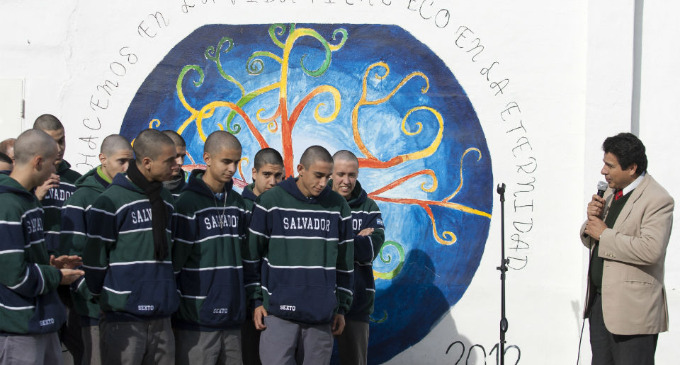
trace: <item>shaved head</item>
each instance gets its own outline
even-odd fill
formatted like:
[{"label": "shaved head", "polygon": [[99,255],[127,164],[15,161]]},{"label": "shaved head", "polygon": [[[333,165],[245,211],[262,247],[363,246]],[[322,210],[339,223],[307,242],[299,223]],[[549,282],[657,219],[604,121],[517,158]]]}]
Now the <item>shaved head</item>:
[{"label": "shaved head", "polygon": [[47,158],[56,156],[58,150],[57,143],[53,140],[51,136],[41,130],[35,129],[31,129],[22,133],[17,139],[15,143],[15,164],[18,166],[22,166],[31,162],[32,159],[36,156]]},{"label": "shaved head", "polygon": [[161,132],[171,138],[174,144],[179,147],[186,147],[186,143],[182,136],[176,132],[172,130],[165,130]]},{"label": "shaved head", "polygon": [[36,119],[33,126],[34,129],[38,129],[44,131],[54,131],[64,129],[64,127],[60,120],[53,115],[49,114],[43,114]]},{"label": "shaved head", "polygon": [[208,153],[213,154],[218,153],[224,148],[236,150],[242,150],[242,146],[236,137],[230,133],[225,131],[219,130],[211,133],[208,137],[204,145],[204,153]]},{"label": "shaved head", "polygon": [[356,163],[358,165],[359,163],[358,158],[351,151],[345,150],[339,150],[333,155],[333,159],[334,163],[338,161],[344,161]]},{"label": "shaved head", "polygon": [[257,152],[254,158],[254,167],[257,171],[263,166],[268,164],[273,165],[283,166],[283,159],[280,153],[274,149],[270,148],[264,148]]},{"label": "shaved head", "polygon": [[313,164],[318,161],[329,163],[333,164],[333,159],[329,152],[322,146],[315,145],[307,148],[303,154],[300,160],[300,164],[303,165],[306,170]]},{"label": "shaved head", "polygon": [[174,151],[175,145],[171,138],[158,130],[150,129],[146,129],[139,133],[135,140],[133,148],[136,162],[141,163],[145,157],[155,160],[162,151],[162,146],[167,145],[172,146]]},{"label": "shaved head", "polygon": [[113,134],[108,136],[104,139],[102,143],[100,152],[105,155],[112,155],[119,151],[123,150],[128,151],[132,151],[132,147],[129,142],[126,138],[118,134]]},{"label": "shaved head", "polygon": [[0,142],[0,152],[1,152],[11,157],[14,153],[10,153],[10,149],[13,149],[16,139],[14,138],[9,138]]}]

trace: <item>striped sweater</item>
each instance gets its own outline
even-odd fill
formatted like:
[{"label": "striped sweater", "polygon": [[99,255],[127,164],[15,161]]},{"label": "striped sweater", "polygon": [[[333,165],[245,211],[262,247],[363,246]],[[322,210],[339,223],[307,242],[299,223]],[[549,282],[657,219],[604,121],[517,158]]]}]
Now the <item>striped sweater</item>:
[{"label": "striped sweater", "polygon": [[244,265],[246,272],[246,291],[254,307],[261,305],[271,314],[289,320],[307,323],[329,323],[335,313],[346,314],[352,303],[353,249],[350,208],[344,198],[327,187],[318,197],[306,198],[297,187],[295,178],[289,178],[260,196],[253,209],[249,231],[248,250],[244,255]]},{"label": "striped sweater", "polygon": [[76,190],[76,180],[82,176],[77,172],[70,169],[70,164],[63,159],[57,168],[57,174],[60,178],[60,182],[58,188],[52,188],[46,193],[41,202],[45,213],[45,236],[48,252],[57,256],[65,253],[59,251],[60,240],[59,239],[61,220],[61,210],[64,203]]},{"label": "striped sweater", "polygon": [[253,191],[254,185],[254,183],[251,183],[244,188],[241,194],[245,203],[246,209],[250,212],[252,212],[257,197]]},{"label": "striped sweater", "polygon": [[[82,256],[87,239],[87,232],[86,215],[95,200],[109,185],[98,173],[100,166],[88,172],[76,181],[76,190],[65,202],[61,211],[61,227],[59,251],[64,254]],[[100,312],[100,307],[86,285],[84,276],[71,284],[71,292],[74,308],[79,315],[93,319],[92,324],[96,323]]]},{"label": "striped sweater", "polygon": [[[83,254],[83,260],[87,286],[94,295],[100,295],[99,302],[108,319],[142,320],[152,318],[168,317],[177,310],[179,301],[170,255],[170,246],[166,260],[157,262],[154,257],[154,246],[151,216],[151,204],[147,196],[123,174],[118,174],[109,187],[95,200],[87,214],[88,237]],[[167,210],[167,242],[171,247],[171,219],[174,209],[173,198],[167,190],[163,189],[162,194]]]},{"label": "striped sweater", "polygon": [[202,179],[204,170],[194,170],[190,175],[188,183],[176,202],[176,212],[173,216],[174,233],[172,259],[180,295],[180,307],[174,318],[176,327],[194,330],[212,330],[223,329],[241,324],[245,318],[245,293],[243,284],[242,248],[245,243],[246,217],[243,200],[239,194],[232,190],[232,183],[225,184],[222,199],[218,199]]},{"label": "striped sweater", "polygon": [[65,320],[65,310],[58,297],[56,290],[61,280],[61,274],[59,270],[49,265],[49,256],[46,248],[43,229],[43,210],[35,196],[22,187],[17,181],[7,175],[0,175],[0,199],[2,203],[0,210],[0,265],[2,271],[0,278],[0,334],[41,334],[55,332],[61,327]]},{"label": "striped sweater", "polygon": [[[367,193],[362,188],[358,180],[348,200],[352,213],[352,227],[354,238],[354,299],[351,308],[346,317],[357,321],[369,322],[369,316],[373,313],[375,297],[375,286],[372,263],[379,253],[385,239],[384,226],[379,208],[373,200],[367,197]],[[367,228],[374,228],[373,234],[366,236],[358,236],[359,231]]]}]

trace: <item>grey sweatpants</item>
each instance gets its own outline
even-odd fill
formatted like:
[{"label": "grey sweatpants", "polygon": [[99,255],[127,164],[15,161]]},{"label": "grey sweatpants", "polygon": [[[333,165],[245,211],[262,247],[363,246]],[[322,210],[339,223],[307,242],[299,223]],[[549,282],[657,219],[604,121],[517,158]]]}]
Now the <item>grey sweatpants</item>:
[{"label": "grey sweatpants", "polygon": [[104,319],[100,319],[100,347],[103,365],[146,365],[175,365],[175,343],[170,318],[130,322],[109,322]]},{"label": "grey sweatpants", "polygon": [[175,330],[176,352],[176,365],[189,365],[193,364],[210,365],[222,364],[220,365],[235,364],[242,364],[241,347],[241,337],[240,328],[231,330],[209,331]]},{"label": "grey sweatpants", "polygon": [[58,335],[56,332],[40,335],[32,335],[0,336],[0,365],[60,365],[63,363],[61,349],[61,345]]},{"label": "grey sweatpants", "polygon": [[99,326],[95,325],[90,325],[81,327],[81,332],[83,343],[83,361],[82,365],[101,365],[100,340],[99,330]]},{"label": "grey sweatpants", "polygon": [[330,323],[314,325],[299,323],[285,320],[268,314],[263,320],[267,328],[262,332],[260,340],[260,359],[263,364],[272,365],[318,365],[329,364],[332,352],[333,342]]}]

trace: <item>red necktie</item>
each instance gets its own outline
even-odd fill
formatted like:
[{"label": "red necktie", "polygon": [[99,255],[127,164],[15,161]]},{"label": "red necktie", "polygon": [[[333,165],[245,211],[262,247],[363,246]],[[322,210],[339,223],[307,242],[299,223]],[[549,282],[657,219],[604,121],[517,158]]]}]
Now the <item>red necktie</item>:
[{"label": "red necktie", "polygon": [[623,195],[622,189],[620,189],[615,192],[614,200],[616,200],[620,199]]}]

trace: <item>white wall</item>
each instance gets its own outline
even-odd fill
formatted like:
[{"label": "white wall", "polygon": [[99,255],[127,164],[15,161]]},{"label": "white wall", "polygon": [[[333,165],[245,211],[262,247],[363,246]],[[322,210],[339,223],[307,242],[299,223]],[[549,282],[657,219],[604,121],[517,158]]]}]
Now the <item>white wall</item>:
[{"label": "white wall", "polygon": [[[601,143],[606,136],[630,129],[633,80],[634,0],[551,2],[536,0],[512,1],[425,1],[424,16],[445,8],[451,13],[447,27],[440,29],[434,18],[425,20],[418,11],[422,1],[342,1],[300,0],[247,2],[243,0],[186,1],[196,6],[183,13],[180,1],[3,1],[0,5],[0,33],[7,35],[0,38],[0,79],[25,79],[26,127],[41,113],[54,113],[66,123],[67,143],[66,158],[82,171],[91,151],[82,136],[100,137],[117,132],[129,103],[146,76],[175,44],[201,25],[215,23],[261,24],[270,22],[365,23],[398,24],[433,49],[447,63],[471,99],[485,132],[493,163],[495,183],[506,182],[506,245],[511,246],[510,236],[518,233],[526,244],[521,250],[508,250],[512,268],[508,274],[508,344],[521,348],[521,364],[572,363],[576,361],[587,260],[587,254],[576,235],[584,216],[585,205],[600,179]],[[640,106],[640,134],[648,149],[650,172],[676,197],[678,190],[671,182],[680,174],[670,167],[670,158],[679,148],[673,137],[678,135],[677,119],[680,78],[672,67],[680,63],[680,51],[673,45],[680,31],[673,15],[680,11],[680,4],[647,1],[644,8]],[[445,352],[458,339],[465,345],[465,357],[473,347],[470,363],[484,364],[480,344],[488,354],[498,339],[499,301],[499,253],[500,209],[496,194],[491,230],[482,261],[468,291],[423,341],[394,358],[391,364],[454,363],[458,352]],[[676,233],[668,251],[667,287],[670,301],[671,331],[660,336],[657,359],[660,364],[671,363],[680,355],[678,330],[674,324],[680,314],[679,269],[671,264],[680,256]],[[472,38],[459,38],[466,28],[486,46],[484,52],[474,61],[466,51]],[[517,165],[535,157],[538,167],[533,174],[517,173]],[[500,95],[489,85],[493,78],[510,80],[507,89]],[[109,96],[95,88],[107,79],[120,83]],[[534,192],[515,195],[523,182],[536,177]],[[533,221],[531,232],[518,232],[511,223]],[[522,111],[503,121],[508,104],[516,103]],[[526,138],[531,147],[512,155],[519,138]],[[479,71],[497,61],[490,82]],[[587,327],[581,356],[589,362]],[[132,49],[138,58],[133,62],[120,54]],[[143,23],[154,37],[140,34],[137,27]],[[162,26],[148,14],[164,13]],[[98,99],[107,109],[94,108],[89,102]],[[512,130],[521,119],[526,131]],[[121,70],[116,61],[125,66],[125,76],[116,76]],[[490,364],[496,355],[487,355]]]},{"label": "white wall", "polygon": [[[675,183],[680,175],[677,169],[673,167],[675,158],[680,152],[680,146],[676,141],[676,136],[680,135],[678,120],[680,109],[677,98],[680,94],[680,75],[673,71],[680,60],[680,50],[672,45],[680,34],[680,25],[672,14],[680,10],[680,4],[674,3],[663,4],[653,1],[646,1],[643,14],[641,73],[640,122],[640,137],[645,142],[649,164],[649,170],[677,201],[680,194],[680,188]],[[658,352],[665,355],[661,358],[671,364],[673,357],[664,356],[673,354],[677,357],[680,353],[677,345],[680,332],[678,325],[680,318],[680,268],[676,263],[680,253],[680,236],[676,230],[680,225],[680,214],[676,213],[673,223],[676,231],[673,235],[667,252],[666,267],[666,286],[670,310],[670,332],[659,338]]]}]

